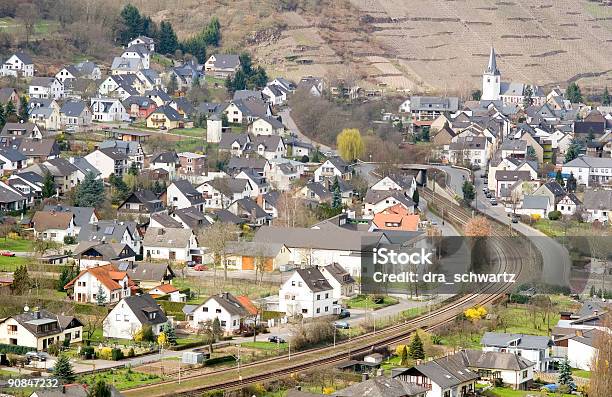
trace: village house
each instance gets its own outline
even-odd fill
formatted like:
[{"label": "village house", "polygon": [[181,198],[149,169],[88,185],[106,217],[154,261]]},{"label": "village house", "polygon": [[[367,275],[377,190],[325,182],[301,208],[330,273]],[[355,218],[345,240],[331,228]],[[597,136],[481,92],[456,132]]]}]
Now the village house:
[{"label": "village house", "polygon": [[284,313],[288,316],[293,316],[300,315],[305,318],[310,318],[340,314],[340,305],[334,302],[334,290],[325,277],[317,267],[313,267],[303,269],[296,269],[282,285],[279,294],[279,311]]},{"label": "village house", "polygon": [[165,262],[161,263],[137,262],[125,262],[120,265],[126,272],[131,279],[142,289],[149,289],[163,285],[171,284],[175,274],[169,263]]},{"label": "village house", "polygon": [[136,254],[128,244],[102,241],[81,241],[74,250],[73,255],[80,270],[83,270],[99,266],[103,266],[120,261],[135,261]]},{"label": "village house", "polygon": [[551,363],[550,357],[551,349],[553,342],[551,338],[547,336],[541,336],[490,332],[486,332],[481,339],[481,344],[483,347],[483,351],[490,352],[502,352],[511,353],[529,360],[535,364],[535,370],[540,371],[547,371],[548,367]]},{"label": "village house", "polygon": [[586,220],[589,222],[597,221],[606,224],[610,222],[612,213],[612,189],[586,189],[584,193],[583,202],[583,207],[586,213]]},{"label": "village house", "polygon": [[238,55],[228,54],[216,54],[209,57],[204,66],[206,74],[221,78],[225,78],[228,76],[232,76],[239,69],[240,65],[240,60]]},{"label": "village house", "polygon": [[408,212],[404,206],[400,204],[395,205],[387,208],[382,211],[375,214],[372,220],[369,230],[372,231],[386,230],[391,231],[391,230],[406,231],[417,231],[420,220],[420,215]]},{"label": "village house", "polygon": [[63,315],[58,315],[44,309],[34,308],[30,310],[26,305],[24,313],[6,317],[0,320],[0,343],[7,345],[14,345],[34,348],[39,351],[47,350],[50,345],[61,345],[67,340],[69,344],[81,342],[83,337],[83,324],[76,317]]},{"label": "village house", "polygon": [[131,295],[134,284],[125,271],[119,271],[115,265],[109,264],[81,270],[79,274],[72,280],[65,285],[64,289],[68,291],[68,296],[76,302],[97,303],[104,302],[105,304],[118,302],[122,299]]},{"label": "village house", "polygon": [[63,244],[65,239],[75,237],[74,224],[74,217],[73,213],[48,211],[37,211],[32,218],[32,222],[36,238],[53,241],[58,243]]},{"label": "village house", "polygon": [[399,113],[408,113],[411,117],[413,124],[419,126],[429,126],[438,117],[445,112],[453,113],[458,110],[459,99],[456,97],[438,97],[416,96],[412,96],[401,104],[399,108]]},{"label": "village house", "polygon": [[15,172],[25,167],[28,158],[18,151],[14,149],[8,148],[0,148],[0,167],[4,174]]},{"label": "village house", "polygon": [[117,211],[118,215],[134,218],[141,218],[139,217],[147,218],[151,216],[152,214],[161,212],[165,210],[163,203],[157,196],[157,195],[150,190],[138,190],[133,192],[127,197],[125,201],[118,206]]},{"label": "village house", "polygon": [[7,106],[10,101],[17,112],[20,108],[20,98],[16,89],[11,87],[4,87],[0,89],[0,103],[3,106]]},{"label": "village house", "polygon": [[585,185],[586,187],[604,185],[609,185],[612,180],[612,158],[605,158],[582,156],[581,156],[564,164],[562,168],[562,174],[568,174],[573,173],[578,185]]},{"label": "village house", "polygon": [[110,220],[101,220],[92,224],[86,224],[82,226],[77,238],[78,242],[106,242],[127,244],[137,255],[142,253],[142,241],[136,222],[122,221],[115,219]]},{"label": "village house", "polygon": [[206,176],[207,170],[207,155],[190,152],[182,152],[177,154],[179,163],[178,172],[178,177],[189,180],[192,183],[201,183]]},{"label": "village house", "polygon": [[481,167],[486,166],[489,158],[489,146],[486,137],[482,136],[468,136],[466,137],[457,137],[455,141],[451,142],[449,146],[449,160],[451,164],[463,165],[468,164]]},{"label": "village house", "polygon": [[259,118],[263,118],[272,116],[272,112],[269,104],[258,98],[252,97],[241,99],[236,99],[229,102],[223,110],[226,115],[229,122],[236,124],[249,124]]},{"label": "village house", "polygon": [[154,101],[144,96],[137,95],[133,95],[122,101],[122,105],[123,104],[131,120],[143,120],[149,117],[152,112],[156,110],[157,106]]},{"label": "village house", "polygon": [[64,95],[64,91],[63,84],[58,80],[54,77],[36,77],[31,80],[29,87],[28,93],[31,98],[50,99],[61,99]]},{"label": "village house", "polygon": [[125,149],[108,147],[106,148],[98,149],[86,155],[85,158],[93,167],[100,171],[100,174],[103,179],[108,179],[111,174],[120,177],[127,173],[129,168],[128,155]]},{"label": "village house", "polygon": [[413,196],[414,192],[417,188],[417,184],[415,176],[410,175],[399,175],[401,176],[390,175],[382,178],[377,182],[370,187],[370,190],[376,191],[380,191],[395,190],[404,192],[405,196],[409,197]]},{"label": "village house", "polygon": [[0,136],[7,137],[17,137],[35,139],[43,139],[42,133],[39,127],[35,124],[31,122],[21,123],[16,123],[6,122],[0,134]]},{"label": "village house", "polygon": [[29,104],[29,115],[28,119],[31,123],[35,123],[39,127],[45,130],[51,131],[55,131],[59,129],[61,125],[61,120],[60,107],[54,99],[32,99]]},{"label": "village house", "polygon": [[159,228],[149,227],[146,232],[143,241],[143,247],[144,257],[149,260],[152,259],[163,259],[180,262],[186,262],[191,260],[191,255],[190,250],[197,247],[198,243],[194,234],[190,229],[166,228]]},{"label": "village house", "polygon": [[252,122],[248,127],[248,132],[249,132],[255,135],[284,135],[284,125],[280,121],[275,118],[271,117],[262,117],[264,118],[259,118]]},{"label": "village house", "polygon": [[52,211],[57,212],[61,212],[72,213],[74,216],[74,229],[75,235],[79,233],[82,227],[88,224],[92,224],[98,222],[98,217],[95,208],[91,207],[81,207],[58,205],[46,205],[43,207],[43,211],[51,212]]},{"label": "village house", "polygon": [[16,211],[22,211],[32,204],[33,200],[31,195],[30,197],[26,192],[22,192],[17,186],[13,186],[12,184],[0,183],[0,210],[9,212]]},{"label": "village house", "polygon": [[94,121],[101,122],[129,121],[129,116],[125,108],[119,99],[113,98],[91,98],[91,109]]},{"label": "village house", "polygon": [[561,198],[557,204],[557,210],[561,212],[562,215],[571,215],[575,214],[577,210],[583,203],[578,199],[574,193],[567,193]]},{"label": "village house", "polygon": [[0,76],[27,77],[34,77],[34,65],[32,59],[29,55],[24,52],[17,52],[6,60],[2,65],[0,69]]},{"label": "village house", "polygon": [[191,308],[191,311],[187,314],[190,320],[190,324],[192,328],[196,329],[200,328],[202,324],[208,321],[213,321],[218,318],[221,326],[225,333],[230,334],[234,331],[240,329],[244,322],[251,314],[247,308],[242,304],[238,298],[227,292],[224,292],[219,294],[210,296],[205,302],[197,306]]},{"label": "village house", "polygon": [[152,157],[149,163],[149,168],[154,170],[157,169],[162,169],[168,172],[169,179],[174,180],[177,174],[177,170],[181,165],[179,157],[175,151],[164,151],[152,156]]},{"label": "village house", "polygon": [[155,50],[155,40],[149,37],[141,35],[133,39],[129,42],[128,41],[127,46],[128,48],[135,45],[145,45],[149,52],[154,52]]},{"label": "village house", "polygon": [[228,208],[231,203],[237,200],[250,197],[253,190],[249,179],[233,178],[226,177],[222,178],[218,178],[205,182],[197,187],[197,191],[202,193],[205,201],[204,207],[208,208],[215,208],[224,209]]},{"label": "village house", "polygon": [[162,130],[181,128],[185,128],[185,121],[181,115],[172,107],[168,105],[164,105],[157,108],[152,112],[149,115],[146,119],[147,128],[164,129]]},{"label": "village house", "polygon": [[250,197],[254,199],[263,194],[266,194],[269,190],[269,185],[265,176],[262,176],[257,173],[253,172],[249,170],[242,170],[241,172],[234,176],[234,179],[246,179],[249,183],[251,192],[250,193]]},{"label": "village house", "polygon": [[195,188],[188,180],[176,180],[168,187],[165,194],[166,204],[168,208],[175,209],[181,209],[190,207],[194,207],[201,211],[204,211],[205,201],[202,193]]},{"label": "village house", "polygon": [[246,241],[239,241],[228,244],[225,250],[225,261],[229,268],[239,270],[257,270],[260,272],[270,272],[279,269],[280,265],[285,265],[289,262],[291,252],[284,244],[271,243],[265,244]]},{"label": "village house", "polygon": [[[169,217],[170,219],[165,218],[161,220],[156,215],[155,220],[162,224],[166,224],[162,227],[170,227],[187,228],[196,231],[211,225],[212,224],[210,216],[194,207],[188,207],[186,208],[174,210]],[[160,217],[164,217],[161,213]]]},{"label": "village house", "polygon": [[369,189],[366,194],[363,200],[363,217],[367,219],[372,219],[377,214],[387,209],[398,205],[402,207],[407,214],[414,214],[415,207],[415,203],[401,191],[395,190],[375,190]]},{"label": "village house", "polygon": [[353,297],[356,293],[356,280],[339,264],[334,262],[324,266],[317,267],[333,289],[334,304],[340,304],[341,299]]},{"label": "village house", "polygon": [[340,157],[330,157],[314,171],[314,182],[321,182],[327,178],[333,179],[336,177],[346,180],[350,180],[352,176],[352,167],[341,159]]},{"label": "village house", "polygon": [[171,302],[186,302],[186,295],[180,292],[179,289],[170,284],[162,284],[153,288],[146,293],[150,294],[150,295],[155,298],[164,296],[168,295],[169,296],[168,300]]},{"label": "village house", "polygon": [[288,160],[286,161],[270,161],[271,168],[265,175],[267,180],[271,186],[280,191],[286,191],[291,189],[294,181],[300,178],[304,171],[303,163],[299,163]]},{"label": "village house", "polygon": [[252,198],[242,198],[231,203],[228,210],[240,218],[244,220],[246,225],[255,228],[269,223],[268,215]]},{"label": "village house", "polygon": [[120,302],[116,304],[103,321],[103,336],[106,338],[133,339],[136,332],[146,325],[150,325],[154,335],[158,335],[162,330],[163,325],[168,322],[166,315],[154,299],[148,294],[123,297]]},{"label": "village house", "polygon": [[60,110],[60,125],[62,129],[69,131],[76,132],[91,125],[92,121],[92,114],[90,108],[85,101],[69,100],[63,104]]}]

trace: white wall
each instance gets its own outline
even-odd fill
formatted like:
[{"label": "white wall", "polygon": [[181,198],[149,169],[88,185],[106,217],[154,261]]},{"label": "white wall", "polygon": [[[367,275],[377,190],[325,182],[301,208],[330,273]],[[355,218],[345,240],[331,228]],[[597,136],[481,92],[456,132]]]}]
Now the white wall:
[{"label": "white wall", "polygon": [[240,328],[240,316],[232,315],[228,312],[214,299],[208,299],[205,303],[197,307],[192,314],[194,319],[191,322],[192,327],[197,328],[199,323],[218,318],[224,331],[229,333]]},{"label": "white wall", "polygon": [[580,342],[573,339],[568,339],[568,360],[571,366],[572,367],[590,371],[591,369],[591,365],[593,358],[597,355],[597,350],[591,346],[586,345]]}]

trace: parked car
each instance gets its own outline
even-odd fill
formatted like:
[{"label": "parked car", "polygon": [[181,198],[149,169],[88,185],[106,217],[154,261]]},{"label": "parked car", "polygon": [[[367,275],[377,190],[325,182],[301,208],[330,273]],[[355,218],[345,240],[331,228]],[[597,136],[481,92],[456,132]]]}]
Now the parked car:
[{"label": "parked car", "polygon": [[334,324],[335,327],[339,329],[348,329],[350,328],[350,324],[348,322],[340,321],[336,321]]},{"label": "parked car", "polygon": [[2,256],[11,257],[15,257],[15,253],[9,251],[5,251],[0,254]]},{"label": "parked car", "polygon": [[282,337],[276,336],[270,336],[269,338],[268,336],[268,341],[272,343],[286,343],[286,342]]},{"label": "parked car", "polygon": [[42,362],[46,361],[46,357],[44,354],[44,353],[34,351],[30,351],[25,354],[26,359],[29,361],[38,361]]},{"label": "parked car", "polygon": [[340,318],[341,319],[350,317],[350,311],[346,309],[341,309],[340,314],[339,312],[338,318]]},{"label": "parked car", "polygon": [[195,265],[193,269],[196,271],[203,271],[208,270],[208,267],[204,265],[200,264],[196,265]]},{"label": "parked car", "polygon": [[514,214],[511,217],[511,222],[514,223],[518,223],[520,218],[518,215]]}]

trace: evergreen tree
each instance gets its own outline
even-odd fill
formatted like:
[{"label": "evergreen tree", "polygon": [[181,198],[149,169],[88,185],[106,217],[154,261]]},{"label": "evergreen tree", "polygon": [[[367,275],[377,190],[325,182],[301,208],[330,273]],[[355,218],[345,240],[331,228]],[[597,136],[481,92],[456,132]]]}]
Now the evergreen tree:
[{"label": "evergreen tree", "polygon": [[410,344],[410,349],[409,356],[413,359],[424,359],[425,355],[422,341],[417,331],[415,334]]},{"label": "evergreen tree", "polygon": [[479,89],[472,91],[471,96],[472,100],[476,101],[480,101],[482,96],[482,91]]},{"label": "evergreen tree", "polygon": [[29,289],[31,285],[31,280],[28,273],[27,267],[24,265],[18,267],[13,274],[13,282],[11,286],[12,293],[16,295],[22,295],[26,294]]},{"label": "evergreen tree", "polygon": [[130,194],[130,189],[122,178],[118,177],[113,174],[109,175],[109,183],[112,189],[111,202],[114,204],[119,204],[125,200]]},{"label": "evergreen tree", "polygon": [[127,45],[127,43],[142,33],[144,25],[142,16],[140,14],[138,8],[131,4],[126,4],[120,13],[116,30],[116,40],[122,45]]},{"label": "evergreen tree", "polygon": [[332,200],[332,207],[334,210],[338,210],[342,207],[341,192],[338,177],[336,177],[332,186],[333,197]]},{"label": "evergreen tree", "polygon": [[612,99],[611,98],[607,87],[605,87],[602,98],[602,103],[604,106],[608,106],[612,103]]},{"label": "evergreen tree", "polygon": [[163,327],[162,331],[165,333],[167,341],[170,345],[176,345],[176,334],[175,329],[171,323],[170,322],[166,322]]},{"label": "evergreen tree", "polygon": [[60,276],[57,282],[57,290],[61,292],[63,292],[66,284],[76,277],[76,273],[72,266],[64,266],[61,271]]},{"label": "evergreen tree", "polygon": [[106,295],[102,287],[102,285],[99,285],[96,296],[96,301],[97,305],[102,306],[106,305],[107,299]]},{"label": "evergreen tree", "polygon": [[138,165],[136,162],[132,162],[129,168],[128,172],[130,175],[137,176],[140,172]]},{"label": "evergreen tree", "polygon": [[232,92],[238,91],[239,90],[243,90],[247,88],[247,76],[243,70],[238,70],[235,74],[234,78],[233,78],[231,86]]},{"label": "evergreen tree", "polygon": [[407,345],[402,345],[401,349],[400,350],[400,356],[399,354],[400,360],[400,365],[406,365],[408,360],[408,350],[406,346]]},{"label": "evergreen tree", "polygon": [[220,41],[221,37],[221,26],[219,21],[217,17],[213,16],[210,21],[203,33],[203,37],[206,44],[213,46],[219,46]]},{"label": "evergreen tree", "polygon": [[566,187],[568,192],[575,192],[577,187],[577,182],[573,174],[573,172],[571,172],[570,175],[567,180],[567,185]]},{"label": "evergreen tree", "polygon": [[251,76],[252,72],[253,72],[252,65],[252,60],[250,54],[246,52],[244,52],[239,55],[240,65],[241,70],[243,71],[246,76]]},{"label": "evergreen tree", "polygon": [[27,122],[29,118],[28,105],[27,97],[23,96],[20,99],[19,118],[21,122]]},{"label": "evergreen tree", "polygon": [[76,377],[74,373],[73,368],[67,356],[62,354],[58,358],[55,363],[53,371],[53,375],[60,380],[61,383],[67,384],[71,383],[75,381]]},{"label": "evergreen tree", "polygon": [[564,179],[562,175],[561,170],[557,170],[555,178],[556,182],[560,184],[558,185],[564,186],[565,184]]},{"label": "evergreen tree", "polygon": [[472,183],[466,180],[463,184],[462,188],[463,196],[464,200],[468,203],[472,203],[470,202],[475,199],[475,194],[474,187]]},{"label": "evergreen tree", "polygon": [[536,161],[537,159],[537,154],[535,150],[532,146],[528,146],[526,155],[528,160],[532,161]]},{"label": "evergreen tree", "polygon": [[56,187],[55,183],[54,178],[49,172],[46,172],[43,178],[43,182],[42,193],[43,198],[48,198],[52,197],[56,195]]},{"label": "evergreen tree", "polygon": [[174,54],[178,47],[178,42],[176,34],[173,29],[172,24],[163,20],[160,25],[158,51],[162,54]]},{"label": "evergreen tree", "polygon": [[573,160],[578,157],[580,150],[580,145],[574,140],[576,139],[572,139],[571,143],[569,145],[565,155],[565,163],[569,162]]},{"label": "evergreen tree", "polygon": [[415,204],[414,206],[415,210],[417,208],[419,204],[420,198],[419,194],[418,189],[415,189],[413,195],[412,194],[412,199]]},{"label": "evergreen tree", "polygon": [[256,89],[260,88],[265,87],[268,81],[268,77],[266,72],[264,68],[260,66],[258,66],[249,78],[248,80],[250,88]]},{"label": "evergreen tree", "polygon": [[523,101],[523,105],[525,109],[533,104],[533,91],[531,87],[530,86],[526,86],[523,93],[524,98]]},{"label": "evergreen tree", "polygon": [[5,106],[4,112],[4,116],[5,122],[18,122],[15,106],[13,102],[12,101],[8,101]]},{"label": "evergreen tree", "polygon": [[566,91],[566,95],[567,99],[569,99],[571,103],[578,103],[582,102],[583,98],[582,96],[580,87],[574,82],[572,82],[568,87]]},{"label": "evergreen tree", "polygon": [[1,130],[4,126],[6,121],[5,120],[5,114],[4,107],[1,102],[0,105],[0,128]]},{"label": "evergreen tree", "polygon": [[112,392],[110,386],[102,379],[98,379],[87,391],[87,397],[112,397]]},{"label": "evergreen tree", "polygon": [[75,206],[80,207],[99,207],[104,200],[104,186],[102,181],[96,178],[95,174],[92,172],[88,172],[85,176],[84,180],[78,186],[75,193]]},{"label": "evergreen tree", "polygon": [[218,317],[215,317],[212,324],[212,331],[213,337],[216,341],[223,333],[221,326],[220,321]]},{"label": "evergreen tree", "polygon": [[200,77],[197,73],[196,75],[192,80],[192,88],[199,88],[201,85],[200,81]]},{"label": "evergreen tree", "polygon": [[558,383],[561,385],[569,385],[574,382],[571,373],[571,367],[567,359],[565,359],[565,360],[561,362],[559,366],[559,370]]},{"label": "evergreen tree", "polygon": [[160,194],[162,191],[161,184],[160,186],[159,180],[155,180],[154,184],[152,189],[155,194]]},{"label": "evergreen tree", "polygon": [[170,77],[170,79],[167,86],[168,93],[171,95],[174,95],[178,89],[178,84],[176,76],[173,72]]}]

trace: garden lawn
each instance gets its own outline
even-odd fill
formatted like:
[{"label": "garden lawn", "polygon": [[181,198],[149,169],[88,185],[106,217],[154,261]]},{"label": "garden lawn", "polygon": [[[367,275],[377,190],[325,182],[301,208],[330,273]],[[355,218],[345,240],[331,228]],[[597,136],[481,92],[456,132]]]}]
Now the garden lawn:
[{"label": "garden lawn", "polygon": [[235,296],[242,295],[249,296],[252,300],[278,294],[279,286],[266,283],[259,285],[254,282],[245,282],[244,280],[234,279],[222,280],[222,271],[219,271],[217,277],[216,284],[213,278],[195,276],[183,278],[177,277],[173,279],[173,285],[177,288],[181,290],[186,288],[190,289],[192,293],[196,293],[198,297],[187,302],[189,304],[197,304],[201,303],[210,296],[222,292],[229,292]]},{"label": "garden lawn", "polygon": [[182,129],[173,129],[168,131],[169,133],[183,136],[187,136],[199,138],[204,138],[206,134],[206,129],[204,128],[184,128]]},{"label": "garden lawn", "polygon": [[273,351],[278,349],[283,350],[288,347],[286,343],[280,343],[280,344],[264,341],[257,341],[255,342],[245,342],[241,343],[241,346],[246,348],[250,348],[262,350],[271,350]]},{"label": "garden lawn", "polygon": [[22,239],[2,238],[0,241],[0,251],[28,252],[32,251],[32,240]]},{"label": "garden lawn", "polygon": [[[539,312],[535,314],[535,323],[532,308],[526,305],[516,305],[514,306],[509,306],[504,315],[508,322],[507,328],[500,327],[496,330],[499,332],[503,332],[547,336],[548,323],[542,320],[542,316]],[[557,324],[560,318],[558,311],[554,311],[551,315],[550,324],[551,328]]]},{"label": "garden lawn", "polygon": [[[487,390],[484,395],[492,397],[525,397],[529,395],[532,396],[548,396],[547,392],[531,391],[515,390],[508,388],[495,387],[495,388]],[[556,397],[572,397],[572,394],[550,394],[551,396],[553,395]]]},{"label": "garden lawn", "polygon": [[575,369],[572,369],[572,375],[578,377],[590,379],[591,375],[591,372],[586,370],[577,369],[573,368]]},{"label": "garden lawn", "polygon": [[18,266],[25,265],[28,261],[28,259],[24,257],[12,257],[0,256],[0,271],[11,272],[15,271]]},{"label": "garden lawn", "polygon": [[122,390],[148,384],[156,383],[162,380],[160,377],[156,375],[137,372],[129,369],[122,369],[118,370],[111,370],[98,373],[94,375],[86,375],[81,377],[79,381],[89,384],[93,384],[98,379],[103,379],[108,384],[114,385],[118,390]]},{"label": "garden lawn", "polygon": [[377,310],[381,308],[393,305],[398,303],[397,299],[386,295],[381,303],[374,303],[374,299],[370,296],[366,295],[357,295],[346,302],[348,308],[358,308],[363,309],[367,308]]}]

